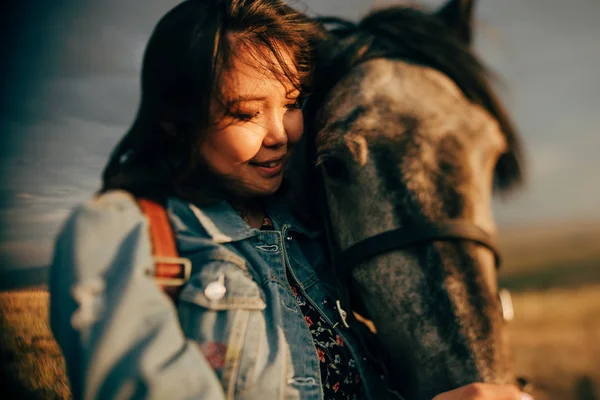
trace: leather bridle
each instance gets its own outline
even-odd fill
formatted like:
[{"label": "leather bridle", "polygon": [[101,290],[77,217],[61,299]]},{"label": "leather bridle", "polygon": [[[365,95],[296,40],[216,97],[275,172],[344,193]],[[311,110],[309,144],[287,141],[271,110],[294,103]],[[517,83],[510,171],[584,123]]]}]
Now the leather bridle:
[{"label": "leather bridle", "polygon": [[357,242],[341,252],[337,258],[337,262],[346,268],[350,268],[375,256],[398,250],[402,250],[415,246],[439,241],[452,242],[466,241],[475,243],[486,247],[494,253],[496,267],[500,267],[500,256],[497,247],[495,237],[489,234],[481,228],[473,223],[461,220],[450,220],[437,222],[409,225],[380,233]]}]

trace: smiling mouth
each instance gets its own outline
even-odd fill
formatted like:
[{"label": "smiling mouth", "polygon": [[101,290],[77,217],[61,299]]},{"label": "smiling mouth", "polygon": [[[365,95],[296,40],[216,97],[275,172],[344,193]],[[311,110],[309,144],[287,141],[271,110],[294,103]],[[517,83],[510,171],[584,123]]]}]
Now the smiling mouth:
[{"label": "smiling mouth", "polygon": [[278,166],[283,163],[284,159],[284,157],[280,157],[280,158],[264,162],[251,162],[250,164],[264,168],[274,168]]},{"label": "smiling mouth", "polygon": [[251,162],[250,165],[255,168],[259,175],[265,178],[270,179],[278,176],[282,173],[285,160],[285,155],[276,159],[272,159],[264,162]]},{"label": "smiling mouth", "polygon": [[281,164],[282,161],[281,160],[279,161],[263,163],[250,163],[252,164],[260,167],[267,168],[273,168]]}]

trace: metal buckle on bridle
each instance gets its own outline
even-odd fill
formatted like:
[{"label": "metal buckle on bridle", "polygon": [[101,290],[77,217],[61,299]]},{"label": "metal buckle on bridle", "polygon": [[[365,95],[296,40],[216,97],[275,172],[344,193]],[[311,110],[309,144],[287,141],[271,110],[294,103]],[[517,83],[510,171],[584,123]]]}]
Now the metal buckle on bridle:
[{"label": "metal buckle on bridle", "polygon": [[510,291],[507,289],[503,288],[498,291],[498,297],[500,304],[502,316],[505,322],[511,322],[514,318],[514,308]]},{"label": "metal buckle on bridle", "polygon": [[341,302],[338,298],[338,300],[336,300],[336,308],[338,312],[340,318],[344,327],[349,328],[350,328],[350,326],[347,321],[348,314],[347,313],[341,306]]}]

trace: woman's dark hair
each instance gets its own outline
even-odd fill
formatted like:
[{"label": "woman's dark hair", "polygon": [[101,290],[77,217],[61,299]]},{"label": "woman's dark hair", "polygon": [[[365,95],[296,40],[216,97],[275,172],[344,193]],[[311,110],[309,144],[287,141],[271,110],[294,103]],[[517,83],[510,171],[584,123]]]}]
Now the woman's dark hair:
[{"label": "woman's dark hair", "polygon": [[[279,79],[290,83],[305,94],[311,70],[310,52],[321,31],[305,16],[279,0],[188,0],[179,4],[165,15],[156,26],[147,45],[143,60],[141,79],[141,101],[135,121],[113,152],[104,170],[102,191],[123,189],[137,196],[159,199],[174,195],[196,203],[208,202],[221,194],[223,181],[212,174],[204,163],[199,150],[199,143],[214,117],[210,115],[211,100],[219,100],[227,107],[226,95],[221,92],[223,76],[236,52],[253,55],[267,69]],[[285,61],[285,54],[291,55],[294,72]],[[277,63],[269,63],[274,57]]]}]

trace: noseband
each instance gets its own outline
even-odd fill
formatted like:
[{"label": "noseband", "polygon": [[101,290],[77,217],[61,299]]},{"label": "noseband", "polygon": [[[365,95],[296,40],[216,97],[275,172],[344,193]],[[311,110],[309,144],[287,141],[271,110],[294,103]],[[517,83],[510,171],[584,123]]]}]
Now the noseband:
[{"label": "noseband", "polygon": [[476,225],[467,221],[451,220],[402,227],[377,234],[354,244],[341,252],[336,258],[338,263],[346,268],[350,268],[373,257],[396,250],[401,250],[423,244],[439,241],[452,242],[469,241],[486,247],[494,253],[496,267],[500,267],[500,257],[495,238]]}]

